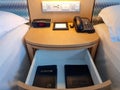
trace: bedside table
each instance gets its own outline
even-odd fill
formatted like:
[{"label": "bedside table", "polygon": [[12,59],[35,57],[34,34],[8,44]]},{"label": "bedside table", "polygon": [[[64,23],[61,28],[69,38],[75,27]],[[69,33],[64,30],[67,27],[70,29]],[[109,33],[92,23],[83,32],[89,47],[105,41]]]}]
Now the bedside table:
[{"label": "bedside table", "polygon": [[95,56],[96,49],[99,41],[99,35],[98,37],[97,33],[87,34],[89,33],[77,33],[75,30],[75,28],[70,28],[69,26],[73,23],[68,23],[69,30],[53,30],[53,23],[51,23],[51,26],[46,28],[35,28],[31,27],[29,31],[27,32],[25,36],[25,40],[28,52],[30,59],[31,63],[34,56],[35,50],[40,49],[46,49],[51,50],[49,49],[56,50],[61,50],[78,49],[89,48],[92,58],[96,57]]}]

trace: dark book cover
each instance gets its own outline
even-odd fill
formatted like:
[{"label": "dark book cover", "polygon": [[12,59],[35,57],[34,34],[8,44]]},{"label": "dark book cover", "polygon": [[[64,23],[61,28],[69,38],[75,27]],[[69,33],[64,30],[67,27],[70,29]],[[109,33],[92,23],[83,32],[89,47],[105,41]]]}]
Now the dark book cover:
[{"label": "dark book cover", "polygon": [[94,85],[92,80],[91,75],[90,73],[87,65],[65,65],[65,74],[66,88],[73,88],[84,87],[92,85]]},{"label": "dark book cover", "polygon": [[34,80],[33,85],[34,86],[45,88],[56,88],[57,86],[57,66],[55,65],[46,65],[44,66],[38,66],[36,72]]}]

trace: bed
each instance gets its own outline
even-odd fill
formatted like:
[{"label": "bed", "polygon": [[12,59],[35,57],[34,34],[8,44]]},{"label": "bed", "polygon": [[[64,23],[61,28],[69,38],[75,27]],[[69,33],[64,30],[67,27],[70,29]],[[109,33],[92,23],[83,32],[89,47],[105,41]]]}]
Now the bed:
[{"label": "bed", "polygon": [[104,23],[99,24],[94,26],[94,27],[100,38],[100,42],[98,47],[95,61],[97,68],[100,74],[102,79],[104,80],[102,81],[105,81],[109,79],[112,81],[111,89],[114,90],[120,90],[120,38],[119,40],[120,34],[119,35],[120,29],[120,17],[119,19],[120,14],[118,10],[120,10],[120,5],[118,5],[114,6],[108,7],[104,9],[100,12],[99,16],[103,19]]},{"label": "bed", "polygon": [[29,25],[25,24],[26,23],[29,21],[19,16],[9,12],[0,11],[0,20],[1,18],[0,25],[0,90],[17,90],[16,83],[16,81],[21,80],[21,81],[25,81],[29,68],[30,64],[29,63],[28,57],[25,49],[24,42],[23,38],[25,34],[28,30],[29,29]]}]

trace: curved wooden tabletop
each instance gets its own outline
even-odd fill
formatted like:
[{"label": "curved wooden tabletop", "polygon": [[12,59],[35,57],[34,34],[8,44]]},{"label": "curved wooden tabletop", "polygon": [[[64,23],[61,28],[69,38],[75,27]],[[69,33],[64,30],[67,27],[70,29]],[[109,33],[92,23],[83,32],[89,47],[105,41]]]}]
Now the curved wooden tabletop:
[{"label": "curved wooden tabletop", "polygon": [[70,24],[71,25],[73,24],[71,23],[70,22],[68,26],[69,30],[53,30],[53,24],[51,24],[51,26],[47,28],[32,28],[32,26],[25,36],[25,41],[30,44],[33,45],[47,47],[57,47],[55,48],[64,47],[82,47],[82,46],[84,47],[88,45],[90,46],[91,45],[96,43],[97,41],[98,43],[99,37],[96,33],[89,34],[87,33],[77,33],[75,30],[75,28],[70,28]]}]

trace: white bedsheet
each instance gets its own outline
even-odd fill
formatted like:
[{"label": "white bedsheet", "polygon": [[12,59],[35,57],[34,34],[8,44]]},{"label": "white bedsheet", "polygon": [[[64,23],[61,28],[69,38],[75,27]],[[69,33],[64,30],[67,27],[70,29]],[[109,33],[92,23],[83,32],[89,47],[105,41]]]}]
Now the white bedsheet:
[{"label": "white bedsheet", "polygon": [[113,42],[111,41],[109,32],[107,26],[104,24],[98,24],[100,25],[96,25],[95,28],[100,37],[101,41],[102,39],[102,44],[104,48],[106,54],[110,55],[108,56],[112,58],[111,61],[120,72],[120,42]]},{"label": "white bedsheet", "polygon": [[[25,70],[24,69],[22,73],[20,70],[22,64],[22,68],[26,66],[28,62],[27,61],[28,59],[25,48],[23,41],[23,38],[25,34],[28,30],[29,26],[24,24],[20,26],[5,35],[4,37],[0,38],[0,90],[9,90],[13,90],[14,85],[18,78],[20,79],[21,76],[19,75],[25,75],[23,74],[27,71]],[[26,65],[25,63],[26,61]],[[12,88],[12,89],[9,89],[11,88]]]},{"label": "white bedsheet", "polygon": [[97,51],[96,60],[96,65],[98,68],[99,73],[100,71],[101,77],[104,79],[102,80],[110,79],[112,82],[112,90],[120,90],[120,42],[112,42],[110,38],[109,32],[107,26],[104,24],[99,24],[94,26],[96,30],[96,31],[100,37],[100,41],[99,46]]}]

